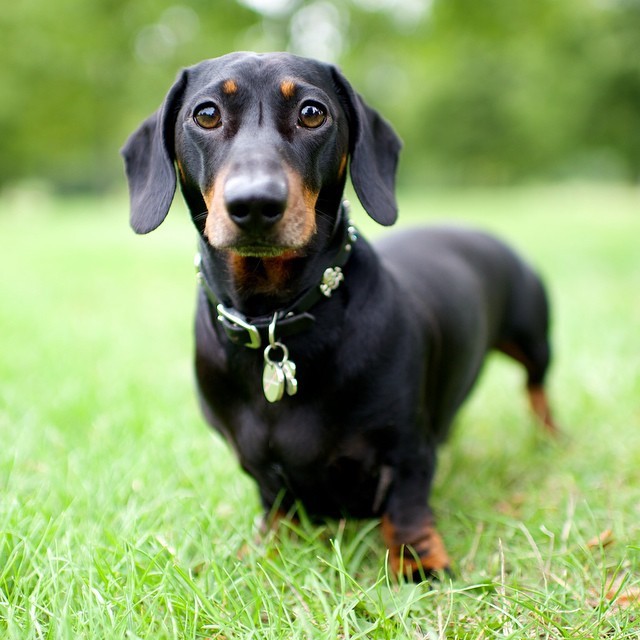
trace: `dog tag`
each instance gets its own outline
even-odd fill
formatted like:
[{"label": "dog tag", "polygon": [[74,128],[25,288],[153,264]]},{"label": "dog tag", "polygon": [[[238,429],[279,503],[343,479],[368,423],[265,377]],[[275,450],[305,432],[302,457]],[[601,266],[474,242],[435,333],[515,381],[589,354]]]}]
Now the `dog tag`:
[{"label": "dog tag", "polygon": [[272,403],[278,402],[283,396],[286,384],[287,385],[284,371],[280,363],[266,360],[263,372],[263,389],[266,400]]},{"label": "dog tag", "polygon": [[[263,387],[264,395],[269,402],[274,403],[282,399],[285,389],[288,396],[296,395],[298,388],[298,383],[296,377],[296,364],[289,359],[289,351],[284,344],[276,340],[275,334],[276,328],[277,314],[275,314],[269,326],[269,344],[264,351]],[[274,349],[276,353],[276,358],[272,360]]]},{"label": "dog tag", "polygon": [[286,392],[288,396],[292,396],[296,394],[298,389],[298,383],[296,377],[296,366],[294,362],[288,359],[280,363],[285,377],[285,382]]}]

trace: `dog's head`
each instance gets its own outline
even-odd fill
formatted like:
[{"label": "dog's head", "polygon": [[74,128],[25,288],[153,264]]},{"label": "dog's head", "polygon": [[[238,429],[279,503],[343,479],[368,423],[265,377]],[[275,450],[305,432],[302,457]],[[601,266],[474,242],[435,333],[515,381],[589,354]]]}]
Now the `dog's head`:
[{"label": "dog's head", "polygon": [[400,141],[389,125],[372,109],[368,107],[335,66],[282,53],[268,54],[237,53],[202,62],[181,72],[158,111],[148,118],[129,138],[123,149],[131,201],[131,225],[137,233],[147,233],[159,226],[167,215],[176,189],[176,166],[181,187],[197,227],[213,247],[251,256],[274,256],[306,247],[320,225],[330,226],[341,201],[348,164],[355,191],[368,214],[382,225],[392,225],[398,217],[394,191]]}]

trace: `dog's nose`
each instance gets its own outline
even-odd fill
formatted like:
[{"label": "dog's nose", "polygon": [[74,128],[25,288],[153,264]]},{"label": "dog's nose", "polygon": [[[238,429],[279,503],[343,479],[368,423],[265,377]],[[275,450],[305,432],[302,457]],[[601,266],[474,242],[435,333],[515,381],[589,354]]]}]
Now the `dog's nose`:
[{"label": "dog's nose", "polygon": [[227,178],[224,188],[224,200],[229,216],[235,224],[245,231],[252,233],[260,233],[275,225],[283,216],[286,208],[288,195],[288,186],[284,175],[271,174],[266,172],[253,172],[249,174],[233,174]]}]

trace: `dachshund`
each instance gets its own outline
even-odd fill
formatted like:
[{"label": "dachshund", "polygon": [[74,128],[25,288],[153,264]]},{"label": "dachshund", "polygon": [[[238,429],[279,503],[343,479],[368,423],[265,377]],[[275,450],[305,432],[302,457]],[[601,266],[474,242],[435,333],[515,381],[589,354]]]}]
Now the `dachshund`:
[{"label": "dachshund", "polygon": [[178,181],[199,237],[195,362],[198,393],[204,418],[228,440],[245,471],[255,479],[269,523],[294,514],[298,504],[313,518],[379,518],[392,572],[416,581],[449,570],[450,561],[428,502],[439,446],[480,373],[486,353],[497,348],[523,365],[532,409],[549,433],[556,431],[543,385],[550,361],[548,300],[538,275],[501,241],[481,232],[444,226],[410,229],[388,234],[372,245],[352,225],[343,195],[347,174],[365,211],[375,222],[388,227],[397,220],[395,181],[401,142],[389,124],[366,103],[334,65],[283,53],[258,54],[241,52],[207,60],[182,71],[161,105],[129,138],[122,149],[130,193],[131,225],[141,235],[156,229],[167,216]]}]

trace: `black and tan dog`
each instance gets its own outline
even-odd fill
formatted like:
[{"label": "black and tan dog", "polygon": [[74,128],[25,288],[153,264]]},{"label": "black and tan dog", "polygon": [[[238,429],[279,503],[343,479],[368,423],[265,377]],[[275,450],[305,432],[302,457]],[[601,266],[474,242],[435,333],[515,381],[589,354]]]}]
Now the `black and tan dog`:
[{"label": "black and tan dog", "polygon": [[513,252],[493,238],[480,233],[442,228],[412,230],[390,235],[373,247],[352,228],[342,201],[348,165],[355,192],[369,215],[384,226],[393,224],[397,216],[394,185],[400,142],[390,126],[370,108],[334,66],[285,54],[237,53],[202,62],[181,72],[161,107],[134,132],[123,149],[131,199],[131,224],[137,233],[148,233],[163,222],[174,196],[177,178],[200,236],[199,293],[196,321],[196,368],[201,404],[207,420],[230,442],[246,471],[256,480],[266,513],[287,514],[299,500],[313,517],[380,517],[392,569],[414,578],[449,568],[449,561],[428,503],[438,445],[479,374],[486,352],[495,347],[524,364],[532,407],[550,431],[553,427],[542,385],[549,362],[547,299],[539,279]]}]

